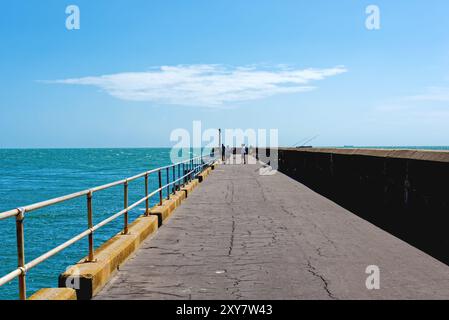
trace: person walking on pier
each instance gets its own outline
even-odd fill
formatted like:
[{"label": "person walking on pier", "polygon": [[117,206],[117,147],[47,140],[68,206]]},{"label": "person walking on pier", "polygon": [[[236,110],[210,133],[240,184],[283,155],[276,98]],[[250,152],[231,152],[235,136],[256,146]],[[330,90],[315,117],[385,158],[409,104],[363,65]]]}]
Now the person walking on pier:
[{"label": "person walking on pier", "polygon": [[230,160],[231,154],[231,149],[229,145],[228,144],[225,150],[225,164],[227,164],[229,160],[229,165],[230,164],[231,164]]},{"label": "person walking on pier", "polygon": [[224,144],[222,144],[221,149],[221,157],[223,162],[225,162],[225,149],[226,149]]},{"label": "person walking on pier", "polygon": [[246,164],[247,163],[246,158],[246,153],[247,149],[244,143],[243,145],[242,143],[241,154],[243,164]]}]

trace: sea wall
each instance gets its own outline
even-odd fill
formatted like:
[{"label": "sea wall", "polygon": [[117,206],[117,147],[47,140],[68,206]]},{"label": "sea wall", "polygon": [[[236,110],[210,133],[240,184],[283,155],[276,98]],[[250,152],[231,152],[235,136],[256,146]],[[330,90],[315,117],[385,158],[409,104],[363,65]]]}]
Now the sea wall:
[{"label": "sea wall", "polygon": [[[278,153],[280,171],[333,201],[357,215],[431,255],[449,265],[449,152],[441,151],[345,149],[332,149],[310,148],[303,149],[283,148]],[[258,152],[267,151],[263,149]]]}]

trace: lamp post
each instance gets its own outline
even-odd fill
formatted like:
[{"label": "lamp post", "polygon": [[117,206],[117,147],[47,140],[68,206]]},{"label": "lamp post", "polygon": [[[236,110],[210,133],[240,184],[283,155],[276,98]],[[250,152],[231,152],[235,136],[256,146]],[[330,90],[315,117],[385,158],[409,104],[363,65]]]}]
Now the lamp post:
[{"label": "lamp post", "polygon": [[219,137],[219,145],[218,147],[220,151],[220,158],[223,159],[223,153],[221,139],[221,130],[219,127],[218,131]]}]

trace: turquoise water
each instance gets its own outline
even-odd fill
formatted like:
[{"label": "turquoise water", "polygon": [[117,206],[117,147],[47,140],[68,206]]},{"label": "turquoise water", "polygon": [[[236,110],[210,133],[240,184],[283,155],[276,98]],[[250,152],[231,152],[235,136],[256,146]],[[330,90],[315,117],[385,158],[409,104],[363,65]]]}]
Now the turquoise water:
[{"label": "turquoise water", "polygon": [[[170,164],[170,149],[160,148],[150,149],[0,149],[0,212],[37,202],[83,190],[99,185],[126,178],[150,169]],[[82,197],[67,202],[31,212],[25,216],[25,253],[26,261],[30,261],[81,232],[87,228],[86,207],[86,198]],[[68,267],[87,255],[87,238],[75,244],[31,270],[27,275],[27,292],[28,296],[42,287],[57,287],[57,276]],[[0,242],[2,246],[0,262],[0,277],[17,268],[17,261],[15,229],[15,220],[12,218],[0,221]],[[94,194],[93,202],[94,224],[123,209],[123,185]],[[123,228],[123,218],[120,217],[96,232],[94,238],[96,248]],[[129,205],[144,196],[144,178],[129,183]],[[17,279],[0,288],[0,299],[14,299],[18,298]],[[142,214],[145,204],[143,204],[129,213],[130,221]],[[150,191],[158,188],[157,174],[150,177]],[[151,199],[151,204],[156,204],[158,200],[156,196]]]}]

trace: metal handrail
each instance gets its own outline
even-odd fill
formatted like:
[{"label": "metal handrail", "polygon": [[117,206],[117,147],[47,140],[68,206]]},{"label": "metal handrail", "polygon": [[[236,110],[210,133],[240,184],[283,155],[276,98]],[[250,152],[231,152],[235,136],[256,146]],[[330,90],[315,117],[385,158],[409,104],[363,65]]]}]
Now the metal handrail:
[{"label": "metal handrail", "polygon": [[[128,234],[128,212],[144,202],[146,207],[145,216],[149,216],[149,199],[159,193],[159,205],[162,205],[163,199],[163,190],[167,189],[167,199],[184,185],[189,182],[202,172],[204,167],[209,166],[215,161],[215,157],[207,156],[198,156],[180,162],[146,171],[131,177],[85,190],[29,205],[0,213],[0,220],[16,217],[16,225],[18,268],[0,278],[0,287],[16,278],[19,278],[19,296],[21,300],[26,300],[26,275],[28,271],[43,262],[75,243],[88,236],[89,238],[89,251],[87,261],[94,261],[94,254],[93,235],[95,231],[112,221],[123,215],[124,221],[123,234]],[[48,251],[40,256],[25,264],[24,221],[26,213],[68,201],[85,195],[87,199],[88,229],[60,245]],[[94,193],[117,186],[124,185],[124,209],[107,218],[95,225],[92,224],[93,218],[92,201]],[[145,196],[132,204],[128,205],[128,183],[143,177],[145,177]],[[148,189],[149,175],[158,172],[159,188],[149,193]],[[167,184],[162,185],[162,171],[166,171]],[[170,169],[172,169],[173,178],[170,182]],[[183,169],[183,176],[180,175],[181,165]],[[178,169],[178,178],[176,179],[176,169]]]}]

